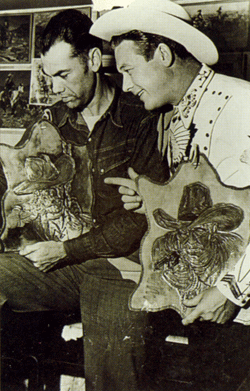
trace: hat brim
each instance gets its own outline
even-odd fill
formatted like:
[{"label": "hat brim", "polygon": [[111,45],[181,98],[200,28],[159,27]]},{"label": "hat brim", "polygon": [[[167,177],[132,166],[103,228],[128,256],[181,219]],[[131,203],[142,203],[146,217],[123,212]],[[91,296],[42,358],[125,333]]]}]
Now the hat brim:
[{"label": "hat brim", "polygon": [[216,47],[212,41],[204,34],[186,22],[170,14],[152,8],[150,9],[138,7],[128,7],[110,11],[99,18],[92,26],[90,30],[91,34],[107,41],[111,41],[112,37],[126,33],[133,30],[139,30],[148,33],[160,35],[176,41],[185,47],[187,51],[193,55],[197,60],[208,65],[214,65],[218,60],[218,52]]},{"label": "hat brim", "polygon": [[47,189],[68,183],[72,180],[75,174],[75,163],[72,157],[68,155],[61,155],[55,162],[56,169],[58,170],[59,174],[54,180],[49,180],[43,179],[35,181],[27,180],[21,183],[13,189],[16,195],[21,195],[30,194],[37,190],[42,190]]}]

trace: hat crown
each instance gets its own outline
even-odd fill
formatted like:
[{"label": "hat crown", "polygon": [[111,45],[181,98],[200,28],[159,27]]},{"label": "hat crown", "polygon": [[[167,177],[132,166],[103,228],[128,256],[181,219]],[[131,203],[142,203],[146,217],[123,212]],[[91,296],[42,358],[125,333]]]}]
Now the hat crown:
[{"label": "hat crown", "polygon": [[187,51],[193,55],[199,62],[209,65],[215,64],[218,60],[218,52],[213,42],[202,32],[192,26],[191,19],[189,15],[183,7],[173,1],[167,0],[135,0],[127,7],[115,9],[106,13],[96,20],[90,30],[91,34],[107,41],[111,40],[113,36],[117,36],[136,30],[169,38],[185,47]]},{"label": "hat crown", "polygon": [[134,0],[129,6],[129,8],[136,7],[138,7],[144,9],[144,10],[149,9],[154,9],[152,10],[163,12],[179,18],[186,21],[191,21],[190,15],[186,12],[184,8],[170,0]]}]

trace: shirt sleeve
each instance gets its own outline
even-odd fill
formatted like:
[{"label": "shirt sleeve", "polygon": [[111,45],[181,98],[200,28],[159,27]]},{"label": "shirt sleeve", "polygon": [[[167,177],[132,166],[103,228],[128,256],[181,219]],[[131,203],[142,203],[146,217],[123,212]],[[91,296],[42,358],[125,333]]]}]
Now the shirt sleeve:
[{"label": "shirt sleeve", "polygon": [[[122,207],[110,213],[106,217],[105,222],[96,228],[92,228],[89,232],[79,237],[64,243],[65,249],[69,259],[75,262],[83,262],[90,259],[105,257],[116,257],[125,256],[131,254],[139,248],[141,240],[148,228],[146,216],[132,211],[127,211]],[[130,161],[130,166],[139,174],[144,174],[153,180],[160,182],[165,182],[169,177],[169,170],[166,162],[162,160],[157,148],[157,144],[156,117],[142,122],[138,130],[137,139],[133,155]]]},{"label": "shirt sleeve", "polygon": [[217,283],[217,287],[223,295],[225,295],[229,300],[233,302],[237,305],[241,307],[245,306],[245,304],[249,301],[250,297],[250,245],[248,245],[244,254],[241,258],[237,263],[233,269],[226,273]]},{"label": "shirt sleeve", "polygon": [[140,245],[140,242],[147,228],[146,216],[120,209],[113,212],[108,215],[105,222],[98,227],[92,229],[85,234],[77,238],[64,242],[64,246],[70,263],[79,262],[83,262],[92,259],[105,257],[116,257],[128,255],[137,250]]}]

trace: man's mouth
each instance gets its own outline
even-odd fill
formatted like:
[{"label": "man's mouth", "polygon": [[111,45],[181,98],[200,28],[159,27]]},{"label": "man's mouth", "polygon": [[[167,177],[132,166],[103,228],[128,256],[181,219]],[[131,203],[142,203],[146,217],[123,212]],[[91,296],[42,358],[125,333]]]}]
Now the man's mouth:
[{"label": "man's mouth", "polygon": [[74,97],[61,97],[61,98],[64,103],[68,103],[72,101],[73,99],[74,101]]},{"label": "man's mouth", "polygon": [[140,98],[144,92],[144,90],[140,90],[137,94],[138,97]]}]

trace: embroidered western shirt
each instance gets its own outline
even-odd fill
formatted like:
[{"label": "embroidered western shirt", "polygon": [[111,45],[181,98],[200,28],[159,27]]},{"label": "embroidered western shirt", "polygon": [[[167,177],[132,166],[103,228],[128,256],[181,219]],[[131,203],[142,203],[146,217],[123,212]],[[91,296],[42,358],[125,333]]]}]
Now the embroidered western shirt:
[{"label": "embroidered western shirt", "polygon": [[[250,82],[215,73],[204,64],[199,73],[178,106],[179,113],[185,127],[192,132],[190,144],[199,146],[199,150],[206,156],[217,171],[221,180],[224,184],[239,188],[250,187]],[[219,290],[232,301],[242,307],[250,300],[250,245],[233,270],[217,283]],[[250,309],[243,308],[240,312],[236,320],[250,325]]]}]

